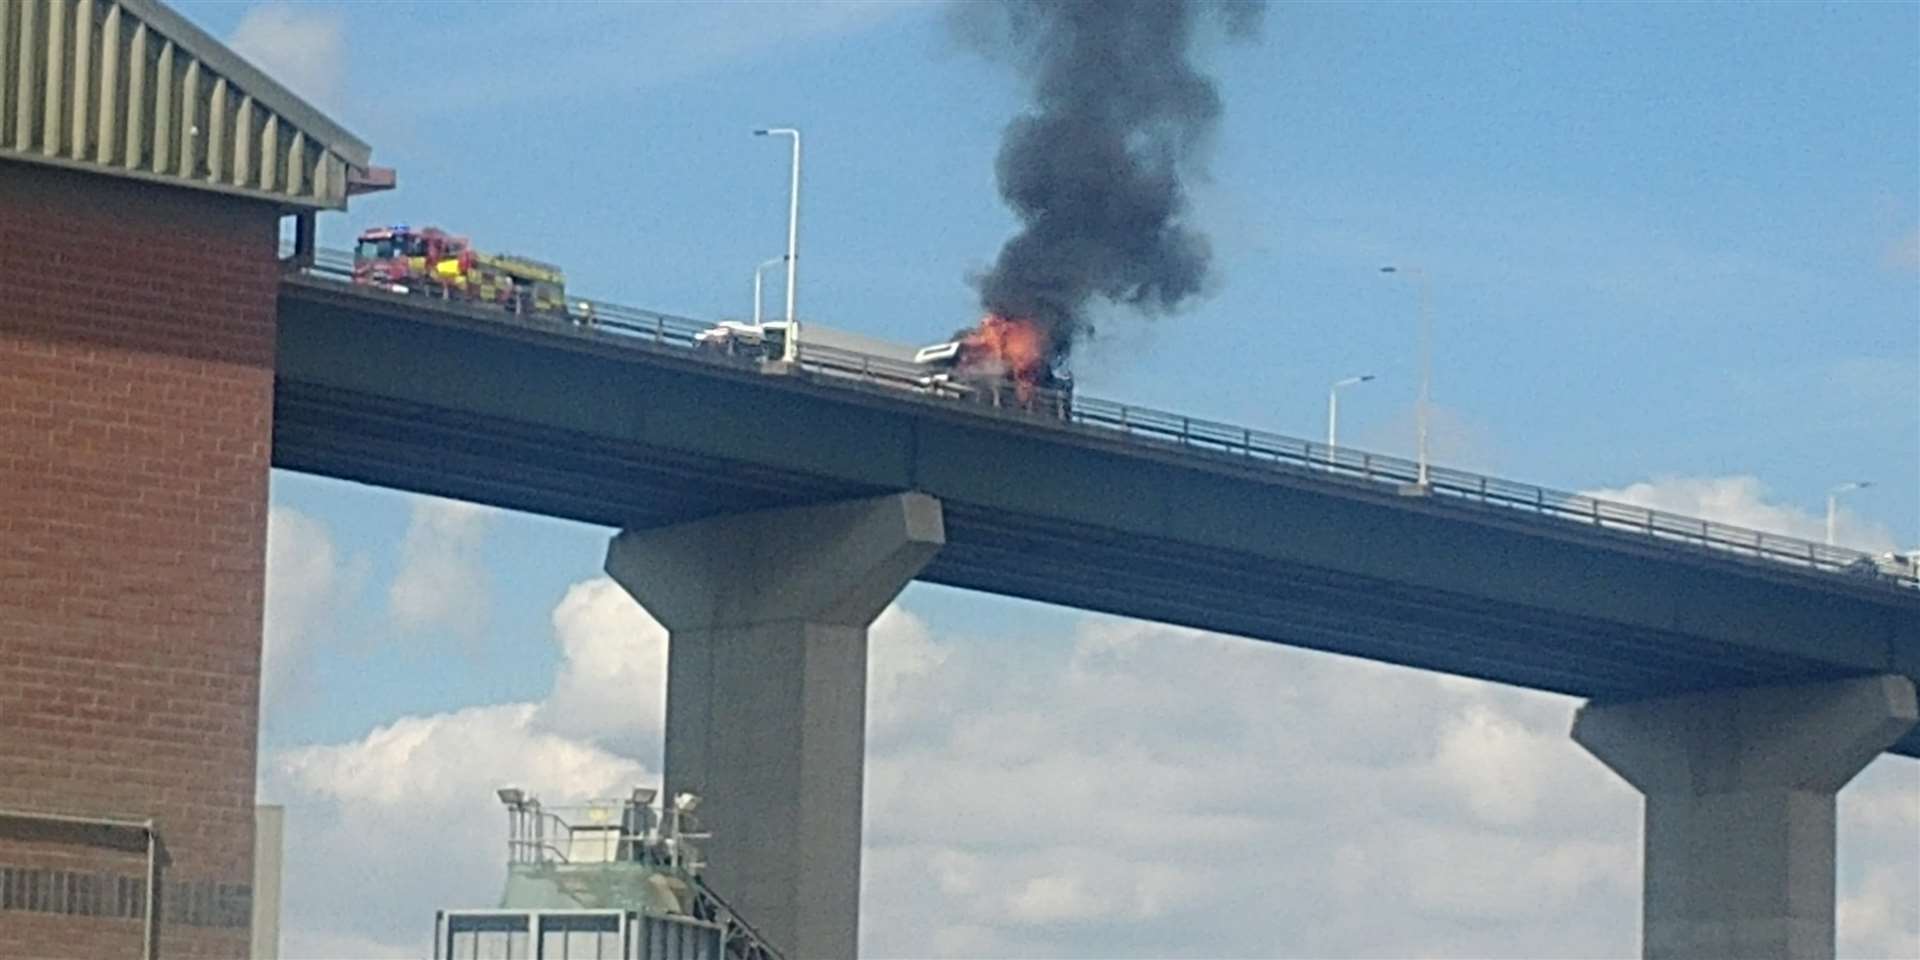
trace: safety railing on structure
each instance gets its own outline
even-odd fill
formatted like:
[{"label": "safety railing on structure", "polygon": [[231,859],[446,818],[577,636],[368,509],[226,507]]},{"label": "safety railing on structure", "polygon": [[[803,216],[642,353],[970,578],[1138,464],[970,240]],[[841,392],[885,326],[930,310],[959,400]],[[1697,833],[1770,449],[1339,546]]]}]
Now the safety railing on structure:
[{"label": "safety railing on structure", "polygon": [[[512,866],[541,865],[562,869],[594,869],[613,863],[650,864],[687,882],[691,893],[682,916],[645,911],[649,924],[692,924],[713,929],[720,954],[699,954],[700,960],[784,960],[783,955],[701,876],[705,866],[692,842],[711,836],[698,831],[690,806],[676,807],[664,799],[657,811],[647,799],[589,801],[584,804],[550,807],[512,787],[499,792],[508,812],[508,863]],[[634,905],[607,906],[561,911],[609,916]],[[454,912],[460,916],[494,919],[506,915],[500,910]],[[454,952],[450,959],[474,955]],[[568,882],[564,872],[558,882]]]},{"label": "safety railing on structure", "polygon": [[[1406,491],[1656,540],[1680,547],[1736,554],[1856,579],[1920,589],[1920,568],[1881,563],[1871,554],[1794,537],[1431,465],[1421,486],[1419,464],[1413,460],[1330,445],[1251,428],[1052,390],[980,389],[941,379],[919,364],[805,343],[803,325],[798,367],[805,373],[884,388],[896,396],[965,406],[984,415],[1011,416],[1039,423],[1072,424],[1100,430],[1123,439],[1198,455],[1387,485]],[[595,332],[694,350],[697,335],[713,326],[708,322],[579,297],[568,298],[567,319]],[[346,251],[320,250],[306,273],[350,280],[353,256]],[[739,358],[712,351],[699,351],[719,362],[740,363]]]}]

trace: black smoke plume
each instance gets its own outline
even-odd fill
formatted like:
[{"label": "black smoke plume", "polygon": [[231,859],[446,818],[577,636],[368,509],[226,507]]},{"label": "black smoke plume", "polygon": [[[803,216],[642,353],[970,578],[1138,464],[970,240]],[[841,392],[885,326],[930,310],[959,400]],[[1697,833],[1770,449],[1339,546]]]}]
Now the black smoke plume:
[{"label": "black smoke plume", "polygon": [[1151,315],[1173,311],[1201,292],[1211,260],[1208,239],[1184,219],[1187,203],[1181,176],[1196,173],[1223,107],[1215,85],[1190,60],[1203,19],[1217,18],[1233,37],[1251,36],[1264,10],[1255,2],[1200,3],[1177,0],[1006,0],[998,3],[962,1],[954,23],[970,46],[1011,60],[1031,87],[1030,110],[1008,124],[995,167],[1001,196],[1022,220],[1023,229],[1004,244],[991,271],[976,278],[984,308],[992,314],[1034,320],[1046,331],[1055,357],[1064,357],[1078,338],[1090,332],[1086,310],[1095,296]]}]

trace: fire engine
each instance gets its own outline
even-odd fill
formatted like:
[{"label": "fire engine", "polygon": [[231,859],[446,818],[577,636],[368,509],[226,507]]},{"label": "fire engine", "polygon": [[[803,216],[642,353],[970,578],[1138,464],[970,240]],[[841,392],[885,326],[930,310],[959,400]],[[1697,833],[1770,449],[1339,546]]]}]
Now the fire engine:
[{"label": "fire engine", "polygon": [[499,305],[519,314],[544,313],[567,316],[563,273],[559,267],[523,257],[483,253],[472,248],[468,239],[431,227],[416,229],[401,225],[367,229],[360,234],[354,254],[353,282],[400,292]]}]

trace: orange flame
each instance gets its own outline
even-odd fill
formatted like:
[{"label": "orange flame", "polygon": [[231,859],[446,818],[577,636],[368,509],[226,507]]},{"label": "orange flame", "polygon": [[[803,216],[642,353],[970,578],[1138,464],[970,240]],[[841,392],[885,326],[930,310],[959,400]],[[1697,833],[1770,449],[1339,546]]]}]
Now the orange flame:
[{"label": "orange flame", "polygon": [[1014,382],[1016,390],[1022,402],[1029,400],[1036,386],[1045,380],[1049,362],[1049,345],[1047,336],[1038,325],[1029,320],[989,314],[963,340],[968,366],[991,369],[996,368]]}]

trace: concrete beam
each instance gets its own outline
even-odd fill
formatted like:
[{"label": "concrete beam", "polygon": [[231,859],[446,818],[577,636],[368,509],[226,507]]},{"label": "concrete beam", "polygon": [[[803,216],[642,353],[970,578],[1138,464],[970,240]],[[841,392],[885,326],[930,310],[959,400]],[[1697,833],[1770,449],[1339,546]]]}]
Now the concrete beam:
[{"label": "concrete beam", "polygon": [[669,796],[687,790],[703,797],[698,819],[715,836],[705,844],[713,886],[776,947],[795,960],[852,958],[857,948],[868,625],[945,543],[941,504],[926,495],[911,493],[804,507],[730,515],[655,529],[623,531],[611,540],[606,571],[670,631],[664,781]]},{"label": "concrete beam", "polygon": [[1835,794],[1861,769],[1920,722],[1914,683],[1906,677],[1887,675],[1821,683],[1726,690],[1634,702],[1584,705],[1574,719],[1572,738],[1645,795],[1643,918],[1643,955],[1650,960],[1751,960],[1832,958],[1835,954]]}]

